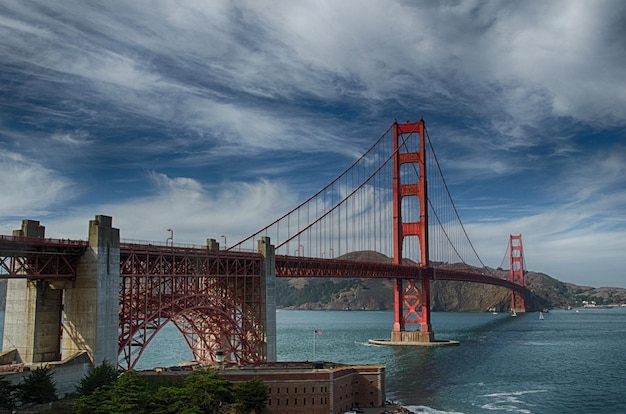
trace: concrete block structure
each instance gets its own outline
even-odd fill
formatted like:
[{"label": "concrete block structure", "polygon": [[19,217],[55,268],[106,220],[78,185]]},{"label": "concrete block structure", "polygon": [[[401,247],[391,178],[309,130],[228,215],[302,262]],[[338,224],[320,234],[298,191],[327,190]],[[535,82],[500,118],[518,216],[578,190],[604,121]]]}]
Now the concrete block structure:
[{"label": "concrete block structure", "polygon": [[[48,283],[44,281],[31,281],[24,279],[9,279],[7,283],[5,318],[2,346],[3,350],[16,349],[21,360],[25,362],[39,362],[59,360],[61,331],[59,322],[61,317],[63,292],[54,288]],[[40,225],[39,221],[25,220],[22,223],[22,228],[13,232],[13,236],[36,238],[45,238],[45,227]]]},{"label": "concrete block structure", "polygon": [[[268,388],[268,399],[266,403],[268,410],[274,414],[336,414],[343,413],[354,407],[384,407],[386,402],[385,379],[385,369],[383,365],[377,364],[351,365],[328,362],[279,362],[242,366],[227,366],[220,369],[220,375],[234,384],[256,378],[261,379]],[[158,371],[142,371],[139,375],[152,376],[174,376],[187,375],[189,372],[160,370]]]},{"label": "concrete block structure", "polygon": [[275,247],[271,245],[269,237],[262,237],[258,242],[258,251],[264,257],[263,264],[264,268],[263,270],[262,293],[263,297],[262,301],[265,305],[263,308],[263,317],[266,333],[265,348],[266,362],[277,362],[276,333],[276,299],[275,292],[276,278],[275,255]]},{"label": "concrete block structure", "polygon": [[120,242],[119,229],[112,228],[112,217],[99,215],[89,222],[89,247],[77,266],[77,277],[72,287],[65,290],[63,329],[62,354],[68,356],[86,350],[94,365],[100,365],[105,359],[113,365],[117,364],[118,346],[120,273]]},{"label": "concrete block structure", "polygon": [[[76,279],[72,281],[9,279],[7,285],[5,319],[2,346],[3,351],[16,349],[20,361],[27,364],[57,361],[85,351],[95,365],[107,360],[115,365],[117,361],[118,346],[119,268],[119,230],[112,227],[112,217],[99,215],[89,222],[89,246],[77,266]],[[21,229],[13,232],[13,236],[33,238],[45,238],[45,229],[38,221],[24,220]]]}]

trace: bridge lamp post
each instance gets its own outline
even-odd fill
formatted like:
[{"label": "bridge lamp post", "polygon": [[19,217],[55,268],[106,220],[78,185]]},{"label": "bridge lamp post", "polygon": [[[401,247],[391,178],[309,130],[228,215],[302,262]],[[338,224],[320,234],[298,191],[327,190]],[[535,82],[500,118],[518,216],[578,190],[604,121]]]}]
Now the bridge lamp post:
[{"label": "bridge lamp post", "polygon": [[226,235],[222,235],[219,237],[223,238],[224,242],[223,250],[224,248],[224,251],[227,247],[227,239]]},{"label": "bridge lamp post", "polygon": [[166,247],[168,244],[168,242],[171,243],[172,248],[173,246],[173,230],[170,228],[169,227],[166,231],[170,232],[170,236],[166,239]]},{"label": "bridge lamp post", "polygon": [[334,250],[331,246],[331,248],[329,248],[331,258],[334,258]]},{"label": "bridge lamp post", "polygon": [[223,370],[224,364],[224,352],[220,349],[218,351],[217,349],[215,356],[216,356],[216,360],[218,363],[220,371],[221,370]]},{"label": "bridge lamp post", "polygon": [[297,251],[298,251],[300,256],[304,256],[304,249],[303,245],[299,245],[299,247]]}]

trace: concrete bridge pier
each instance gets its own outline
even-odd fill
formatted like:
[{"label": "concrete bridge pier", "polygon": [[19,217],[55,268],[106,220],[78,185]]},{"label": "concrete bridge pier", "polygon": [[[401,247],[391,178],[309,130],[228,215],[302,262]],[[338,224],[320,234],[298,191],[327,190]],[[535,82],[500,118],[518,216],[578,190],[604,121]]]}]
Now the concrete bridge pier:
[{"label": "concrete bridge pier", "polygon": [[[62,309],[62,303],[63,291],[56,289],[46,281],[30,281],[26,279],[8,279],[7,284],[5,319],[2,347],[3,350],[17,349],[21,362],[34,363],[60,360],[60,349],[61,333],[60,324]],[[13,231],[13,236],[22,237],[45,238],[45,227],[40,225],[39,221],[23,220],[21,229]]]},{"label": "concrete bridge pier", "polygon": [[[89,222],[89,247],[77,264],[75,280],[31,281],[24,279],[8,279],[7,285],[5,321],[2,345],[3,351],[17,349],[21,362],[30,363],[58,361],[86,350],[92,363],[97,365],[106,360],[117,365],[118,344],[120,273],[120,245],[119,230],[112,227],[112,217],[99,215]],[[45,228],[38,221],[24,220],[21,229],[13,232],[14,236],[37,238],[45,238]]]},{"label": "concrete bridge pier", "polygon": [[264,354],[265,353],[267,362],[277,362],[276,327],[276,297],[275,293],[276,275],[275,248],[271,245],[269,237],[262,237],[258,242],[258,251],[263,257],[263,282],[262,291],[264,307],[263,308],[263,316],[266,334]]},{"label": "concrete bridge pier", "polygon": [[119,229],[112,227],[112,217],[97,215],[89,224],[89,247],[77,265],[77,276],[73,285],[65,289],[62,350],[63,356],[69,356],[81,351],[86,351],[94,365],[100,365],[105,359],[116,367],[118,354],[119,303],[120,281],[120,240]]}]

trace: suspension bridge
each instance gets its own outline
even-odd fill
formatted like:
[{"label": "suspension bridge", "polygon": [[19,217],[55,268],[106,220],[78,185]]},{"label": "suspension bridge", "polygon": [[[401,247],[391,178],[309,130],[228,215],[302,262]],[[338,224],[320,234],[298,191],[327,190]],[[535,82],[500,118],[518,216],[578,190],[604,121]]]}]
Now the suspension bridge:
[{"label": "suspension bridge", "polygon": [[89,240],[62,240],[45,238],[45,229],[38,221],[27,220],[10,236],[0,236],[0,277],[8,279],[3,350],[16,349],[26,362],[53,361],[80,351],[87,351],[94,363],[117,360],[121,368],[133,368],[152,339],[166,323],[173,323],[182,334],[198,362],[211,363],[222,357],[232,364],[249,364],[276,360],[275,277],[315,277],[386,278],[394,281],[394,318],[389,342],[405,344],[428,344],[436,342],[430,318],[430,284],[432,280],[452,280],[496,285],[511,290],[511,309],[523,313],[525,294],[521,236],[511,236],[508,248],[510,252],[510,278],[496,277],[482,262],[466,233],[445,181],[424,121],[402,123],[393,122],[366,152],[325,187],[275,221],[228,248],[209,238],[205,246],[184,246],[172,244],[122,242],[109,216],[97,216],[89,223]]}]

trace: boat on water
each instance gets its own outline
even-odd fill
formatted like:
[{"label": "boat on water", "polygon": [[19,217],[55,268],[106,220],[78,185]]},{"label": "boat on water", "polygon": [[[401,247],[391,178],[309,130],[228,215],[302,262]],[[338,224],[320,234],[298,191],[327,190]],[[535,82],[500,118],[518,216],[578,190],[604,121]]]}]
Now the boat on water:
[{"label": "boat on water", "polygon": [[517,316],[517,314],[515,310],[516,309],[512,309],[512,313],[511,316],[513,317]]},{"label": "boat on water", "polygon": [[539,319],[542,320],[544,319],[544,315],[543,312],[540,311],[539,314]]}]

